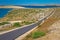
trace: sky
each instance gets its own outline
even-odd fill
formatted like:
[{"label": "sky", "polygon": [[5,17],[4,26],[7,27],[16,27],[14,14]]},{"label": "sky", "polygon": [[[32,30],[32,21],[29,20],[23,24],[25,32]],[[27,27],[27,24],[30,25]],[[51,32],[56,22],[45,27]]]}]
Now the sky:
[{"label": "sky", "polygon": [[60,0],[0,0],[0,5],[16,5],[27,4],[60,4]]}]

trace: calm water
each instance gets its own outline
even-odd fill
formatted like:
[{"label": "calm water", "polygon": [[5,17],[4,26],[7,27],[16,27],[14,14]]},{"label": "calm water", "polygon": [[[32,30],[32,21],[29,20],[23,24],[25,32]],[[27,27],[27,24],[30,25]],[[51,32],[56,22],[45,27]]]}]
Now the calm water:
[{"label": "calm water", "polygon": [[[19,5],[26,8],[49,8],[60,7],[60,6],[29,6]],[[19,6],[18,4],[17,6]]]},{"label": "calm water", "polygon": [[12,8],[0,8],[0,18],[4,17],[11,9],[12,11]]}]

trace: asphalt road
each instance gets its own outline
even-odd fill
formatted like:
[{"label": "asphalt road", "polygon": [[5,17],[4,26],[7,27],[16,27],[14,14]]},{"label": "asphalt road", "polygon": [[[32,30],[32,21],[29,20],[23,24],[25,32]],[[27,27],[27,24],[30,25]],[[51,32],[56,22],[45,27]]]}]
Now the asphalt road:
[{"label": "asphalt road", "polygon": [[34,24],[29,26],[16,30],[12,31],[13,32],[6,33],[2,35],[0,35],[0,40],[13,40],[18,37],[25,33],[26,32],[37,26],[38,26],[38,24]]},{"label": "asphalt road", "polygon": [[19,29],[6,33],[2,35],[0,35],[0,40],[14,40],[18,37],[30,30],[37,26],[45,19],[52,14],[51,12],[51,14],[41,20],[36,23],[23,28]]}]

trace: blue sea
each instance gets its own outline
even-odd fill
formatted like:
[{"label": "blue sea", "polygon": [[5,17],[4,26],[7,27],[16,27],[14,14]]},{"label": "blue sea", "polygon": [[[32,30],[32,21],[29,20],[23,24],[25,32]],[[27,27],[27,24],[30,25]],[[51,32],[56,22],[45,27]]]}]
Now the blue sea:
[{"label": "blue sea", "polygon": [[60,6],[34,6],[22,5],[17,5],[15,6],[19,6],[27,8],[51,8],[60,7]]},{"label": "blue sea", "polygon": [[13,9],[11,8],[0,8],[0,18],[2,18],[11,10]]}]

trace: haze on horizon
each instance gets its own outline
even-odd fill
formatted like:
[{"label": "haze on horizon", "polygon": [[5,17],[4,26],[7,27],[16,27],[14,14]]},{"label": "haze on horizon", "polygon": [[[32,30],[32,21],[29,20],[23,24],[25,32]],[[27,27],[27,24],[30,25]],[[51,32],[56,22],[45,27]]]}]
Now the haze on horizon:
[{"label": "haze on horizon", "polygon": [[27,4],[49,4],[47,5],[52,4],[60,4],[60,0],[0,0],[0,5],[16,5]]}]

